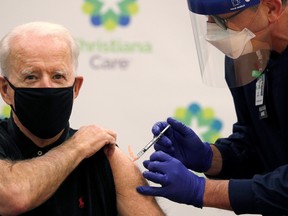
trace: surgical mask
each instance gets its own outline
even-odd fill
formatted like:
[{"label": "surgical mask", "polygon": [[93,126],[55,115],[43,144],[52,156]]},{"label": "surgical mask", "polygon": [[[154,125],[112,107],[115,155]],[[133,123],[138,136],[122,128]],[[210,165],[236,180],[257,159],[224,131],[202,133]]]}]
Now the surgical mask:
[{"label": "surgical mask", "polygon": [[253,51],[253,47],[251,41],[251,39],[255,37],[255,34],[246,28],[245,28],[241,31],[234,31],[229,29],[225,30],[224,30],[215,23],[207,23],[207,29],[206,40],[214,46],[221,51],[227,56],[233,59],[236,59],[243,55],[250,53]]},{"label": "surgical mask", "polygon": [[22,124],[32,133],[36,136],[40,138],[45,139],[51,138],[55,136],[63,130],[67,125],[72,111],[73,101],[73,95],[74,83],[71,87],[55,88],[21,88],[13,86],[6,77],[6,79],[13,90],[15,91],[14,96],[14,106],[10,105],[12,109]]}]

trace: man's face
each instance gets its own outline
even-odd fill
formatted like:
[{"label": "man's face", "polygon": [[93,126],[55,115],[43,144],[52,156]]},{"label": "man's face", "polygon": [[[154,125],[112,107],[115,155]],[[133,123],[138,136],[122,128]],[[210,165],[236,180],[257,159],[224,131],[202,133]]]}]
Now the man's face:
[{"label": "man's face", "polygon": [[[75,80],[75,73],[73,72],[71,52],[67,44],[59,39],[51,37],[44,37],[30,36],[28,37],[14,38],[11,43],[13,44],[11,53],[9,56],[9,80],[15,87],[42,88],[52,88],[72,86]],[[14,90],[10,86],[7,90],[10,100],[5,102],[14,106]]]},{"label": "man's face", "polygon": [[[13,38],[11,42],[11,52],[8,58],[8,79],[10,83],[1,76],[1,91],[2,97],[8,105],[12,105],[15,114],[14,120],[20,130],[30,137],[35,135],[44,139],[53,137],[59,134],[59,131],[65,127],[70,116],[73,101],[77,96],[81,87],[83,79],[82,77],[75,77],[70,48],[65,41],[54,37],[39,37],[33,35],[28,37],[24,36]],[[45,118],[45,125],[48,125],[49,130],[44,127],[37,127],[38,119]],[[57,128],[53,131],[57,134],[46,133],[46,131],[52,131],[51,128],[58,120],[61,128]],[[53,97],[49,95],[51,91],[46,88],[56,88]],[[24,109],[32,110],[32,112],[28,112]],[[38,90],[40,94],[34,93]],[[62,112],[67,115],[61,115]],[[62,88],[64,87],[72,87],[70,88]],[[56,119],[53,119],[54,115]],[[44,100],[40,98],[41,96]]]},{"label": "man's face", "polygon": [[48,88],[53,87],[65,87],[70,86],[73,84],[75,77],[72,66],[72,61],[70,49],[66,43],[56,38],[31,36],[30,37],[16,38],[12,42],[13,44],[12,51],[9,57],[11,67],[9,70],[9,81],[16,87],[44,87]]}]

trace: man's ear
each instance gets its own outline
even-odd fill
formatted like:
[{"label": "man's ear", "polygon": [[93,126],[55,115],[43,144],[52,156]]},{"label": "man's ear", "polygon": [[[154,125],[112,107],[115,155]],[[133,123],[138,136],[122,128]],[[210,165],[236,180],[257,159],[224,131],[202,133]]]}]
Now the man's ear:
[{"label": "man's ear", "polygon": [[74,99],[77,98],[77,97],[79,93],[83,82],[83,78],[82,76],[78,76],[75,78],[74,91]]},{"label": "man's ear", "polygon": [[0,91],[2,98],[6,103],[10,105],[14,103],[12,103],[13,97],[12,99],[11,94],[9,94],[8,89],[8,85],[9,85],[7,81],[4,77],[0,76]]},{"label": "man's ear", "polygon": [[276,22],[279,18],[279,17],[283,11],[284,8],[283,7],[281,0],[262,0],[262,4],[266,6],[268,8],[267,13],[269,22],[272,23]]}]

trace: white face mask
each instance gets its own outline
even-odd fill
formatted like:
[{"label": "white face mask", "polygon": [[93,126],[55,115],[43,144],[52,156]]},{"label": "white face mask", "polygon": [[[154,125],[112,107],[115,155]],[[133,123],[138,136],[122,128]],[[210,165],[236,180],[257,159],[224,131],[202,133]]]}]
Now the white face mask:
[{"label": "white face mask", "polygon": [[233,59],[237,59],[238,58],[242,55],[252,52],[253,50],[251,39],[255,37],[255,34],[246,28],[244,28],[241,32],[237,31],[229,30],[231,29],[224,30],[219,26],[215,23],[207,23],[207,29],[206,40],[229,57]]}]

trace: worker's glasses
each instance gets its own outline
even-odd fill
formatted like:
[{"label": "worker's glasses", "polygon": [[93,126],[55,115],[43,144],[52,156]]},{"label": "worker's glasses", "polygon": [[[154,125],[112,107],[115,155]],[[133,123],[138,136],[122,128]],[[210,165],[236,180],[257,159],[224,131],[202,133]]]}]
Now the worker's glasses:
[{"label": "worker's glasses", "polygon": [[239,14],[245,10],[244,8],[244,10],[240,10],[235,13],[229,17],[225,18],[222,18],[216,15],[210,15],[214,20],[216,24],[222,28],[223,30],[227,30],[228,27],[227,27],[226,23],[231,19]]}]

